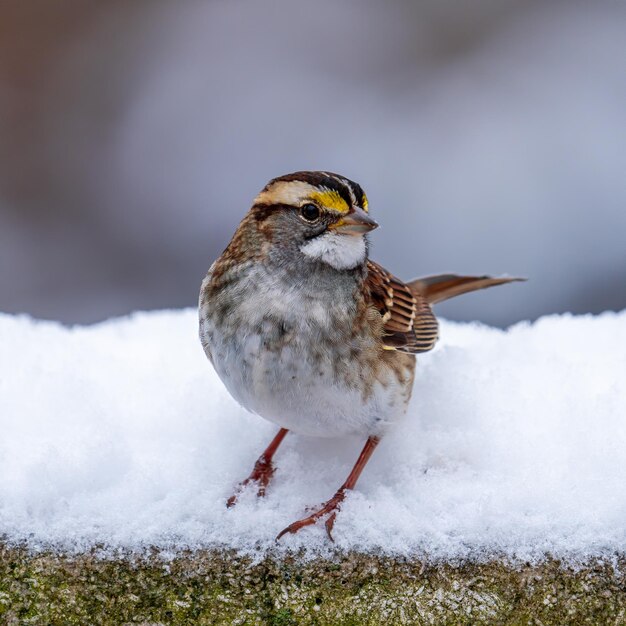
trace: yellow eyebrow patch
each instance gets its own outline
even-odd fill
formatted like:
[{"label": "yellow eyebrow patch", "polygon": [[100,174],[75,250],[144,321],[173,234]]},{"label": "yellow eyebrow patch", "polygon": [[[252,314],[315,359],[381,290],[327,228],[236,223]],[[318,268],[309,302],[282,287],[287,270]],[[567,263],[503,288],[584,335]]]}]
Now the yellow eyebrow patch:
[{"label": "yellow eyebrow patch", "polygon": [[362,207],[361,207],[367,214],[368,210],[368,204],[369,206],[368,200],[364,192],[363,194],[362,203]]},{"label": "yellow eyebrow patch", "polygon": [[350,208],[346,202],[337,191],[331,190],[325,190],[323,191],[316,191],[310,194],[310,199],[322,206],[340,213],[349,213]]},{"label": "yellow eyebrow patch", "polygon": [[[349,202],[345,200],[338,191],[324,186],[316,186],[301,180],[286,181],[278,180],[260,192],[254,200],[254,204],[283,204],[298,207],[308,202],[314,202],[322,208],[341,214],[348,214],[352,208]],[[367,202],[364,197],[362,209],[367,210]]]}]

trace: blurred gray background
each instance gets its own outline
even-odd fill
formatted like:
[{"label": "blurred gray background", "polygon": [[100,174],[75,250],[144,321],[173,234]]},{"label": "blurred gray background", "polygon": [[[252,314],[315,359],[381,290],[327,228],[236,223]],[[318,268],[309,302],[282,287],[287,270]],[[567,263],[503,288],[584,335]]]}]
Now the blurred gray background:
[{"label": "blurred gray background", "polygon": [[213,259],[221,252],[257,191],[272,177],[298,169],[330,169],[358,181],[369,195],[371,211],[382,227],[373,234],[373,257],[403,278],[446,271],[529,276],[529,283],[472,295],[441,305],[439,312],[450,319],[478,319],[501,325],[554,312],[595,312],[626,307],[626,2],[559,2],[516,0],[261,1],[55,0],[2,0],[0,6],[0,310],[74,322],[91,322],[133,310],[195,305],[199,283]]}]

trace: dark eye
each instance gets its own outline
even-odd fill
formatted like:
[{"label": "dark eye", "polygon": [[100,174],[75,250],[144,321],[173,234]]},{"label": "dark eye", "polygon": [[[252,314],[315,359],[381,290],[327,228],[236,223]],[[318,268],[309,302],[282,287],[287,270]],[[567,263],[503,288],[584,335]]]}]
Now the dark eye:
[{"label": "dark eye", "polygon": [[302,206],[300,210],[300,213],[303,218],[304,219],[309,222],[314,222],[318,220],[320,216],[320,210],[315,204],[309,203]]}]

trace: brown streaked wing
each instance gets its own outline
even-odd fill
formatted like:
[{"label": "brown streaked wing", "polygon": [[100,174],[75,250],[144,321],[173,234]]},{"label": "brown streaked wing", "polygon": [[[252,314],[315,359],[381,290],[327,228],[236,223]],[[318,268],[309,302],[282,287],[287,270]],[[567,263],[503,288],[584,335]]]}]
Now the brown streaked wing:
[{"label": "brown streaked wing", "polygon": [[390,348],[409,353],[416,353],[430,351],[434,346],[438,337],[438,323],[428,303],[421,294],[411,292],[407,285],[379,265],[372,261],[368,261],[368,275],[366,282],[372,305],[379,311],[383,318],[385,334],[383,338],[384,344]]}]

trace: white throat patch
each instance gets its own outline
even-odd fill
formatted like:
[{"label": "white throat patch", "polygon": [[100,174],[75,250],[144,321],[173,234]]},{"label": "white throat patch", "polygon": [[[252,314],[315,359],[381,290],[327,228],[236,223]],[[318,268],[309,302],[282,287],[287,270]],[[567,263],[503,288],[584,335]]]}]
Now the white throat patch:
[{"label": "white throat patch", "polygon": [[364,262],[366,254],[366,246],[364,236],[343,235],[331,232],[327,232],[314,238],[299,248],[305,255],[311,258],[322,261],[339,270],[346,269],[351,269]]}]

